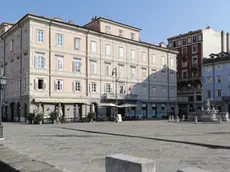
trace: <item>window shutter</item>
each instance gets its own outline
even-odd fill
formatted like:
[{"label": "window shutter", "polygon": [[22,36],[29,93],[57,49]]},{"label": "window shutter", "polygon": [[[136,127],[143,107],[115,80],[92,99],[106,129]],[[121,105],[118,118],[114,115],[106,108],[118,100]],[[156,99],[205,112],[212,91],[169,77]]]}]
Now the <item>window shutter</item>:
[{"label": "window shutter", "polygon": [[57,90],[58,86],[57,88],[57,81],[54,81],[54,90]]},{"label": "window shutter", "polygon": [[72,85],[73,92],[77,91],[76,90],[76,82],[73,82]]},{"label": "window shutter", "polygon": [[63,81],[60,81],[60,87],[61,89],[59,90],[64,90],[64,85]]},{"label": "window shutter", "polygon": [[35,79],[34,82],[34,89],[37,90],[38,88],[38,79]]},{"label": "window shutter", "polygon": [[38,65],[37,62],[37,56],[35,54],[34,59],[34,67],[37,68],[39,67],[36,65]]},{"label": "window shutter", "polygon": [[98,82],[96,85],[96,92],[100,93],[99,92],[98,87]]},{"label": "window shutter", "polygon": [[73,60],[72,65],[72,70],[74,74],[76,70],[75,69],[75,62]]},{"label": "window shutter", "polygon": [[82,90],[82,82],[80,82],[80,93]]},{"label": "window shutter", "polygon": [[[113,93],[113,84],[110,84],[110,93]],[[118,89],[117,90],[118,92]]]},{"label": "window shutter", "polygon": [[47,58],[45,57],[43,57],[44,63],[44,68],[47,68],[47,60],[46,62]]},{"label": "window shutter", "polygon": [[91,92],[91,83],[89,83],[88,88],[89,86],[88,90],[89,88],[89,92]]},{"label": "window shutter", "polygon": [[45,91],[46,87],[46,80],[43,80],[43,88]]},{"label": "window shutter", "polygon": [[83,71],[82,62],[80,62],[80,72],[82,72]]},{"label": "window shutter", "polygon": [[106,94],[106,84],[104,84],[104,91]]}]

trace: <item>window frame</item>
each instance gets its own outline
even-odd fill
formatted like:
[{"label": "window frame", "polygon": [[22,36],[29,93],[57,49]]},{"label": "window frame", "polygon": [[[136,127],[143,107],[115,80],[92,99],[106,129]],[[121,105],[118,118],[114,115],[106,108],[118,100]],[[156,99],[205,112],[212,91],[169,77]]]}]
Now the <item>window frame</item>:
[{"label": "window frame", "polygon": [[[74,47],[76,50],[80,50],[81,46],[81,39],[79,38],[75,38],[74,41]],[[78,42],[78,43],[77,44],[77,42]],[[77,47],[77,45],[78,45],[78,46]]]},{"label": "window frame", "polygon": [[63,47],[64,43],[64,35],[63,34],[57,33],[56,36],[56,43],[57,47]]},{"label": "window frame", "polygon": [[38,29],[37,32],[37,43],[41,44],[44,43],[44,30],[42,30]]}]

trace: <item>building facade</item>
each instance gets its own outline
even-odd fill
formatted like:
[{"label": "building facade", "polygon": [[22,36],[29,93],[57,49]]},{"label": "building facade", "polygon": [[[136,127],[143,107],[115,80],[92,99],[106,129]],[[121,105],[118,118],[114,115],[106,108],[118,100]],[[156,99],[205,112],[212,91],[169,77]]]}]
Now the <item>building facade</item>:
[{"label": "building facade", "polygon": [[211,103],[214,108],[219,110],[219,112],[230,112],[230,57],[229,53],[223,52],[222,52],[218,54],[211,54],[209,59],[204,58],[203,63],[202,75],[203,79],[203,99],[204,103],[207,99],[211,99]]},{"label": "building facade", "polygon": [[[4,103],[3,113],[7,116],[8,120],[15,121],[24,121],[25,113],[37,111],[42,112],[46,116],[61,104],[63,112],[65,117],[71,117],[75,115],[82,117],[86,116],[90,112],[96,112],[96,115],[108,115],[115,109],[108,107],[104,107],[106,103],[116,103],[116,92],[118,104],[128,103],[137,106],[125,110],[119,109],[119,113],[123,114],[131,110],[135,116],[140,116],[146,118],[162,117],[169,109],[176,106],[177,99],[176,76],[176,57],[177,51],[170,50],[162,44],[158,46],[139,41],[139,37],[140,29],[103,18],[93,18],[91,22],[84,26],[78,26],[73,21],[65,22],[58,18],[52,19],[31,14],[27,14],[15,24],[7,28],[0,38],[0,59],[2,72],[7,78],[7,84],[5,88],[3,97]],[[117,75],[117,79],[112,75],[115,71]]]},{"label": "building facade", "polygon": [[225,34],[223,31],[221,32],[216,31],[209,27],[205,28],[207,29],[193,31],[183,34],[174,37],[168,38],[168,47],[179,52],[177,56],[177,70],[178,104],[180,111],[186,112],[193,111],[201,109],[203,101],[202,100],[202,62],[204,57],[208,57],[212,53],[226,52],[229,51],[229,33]]}]

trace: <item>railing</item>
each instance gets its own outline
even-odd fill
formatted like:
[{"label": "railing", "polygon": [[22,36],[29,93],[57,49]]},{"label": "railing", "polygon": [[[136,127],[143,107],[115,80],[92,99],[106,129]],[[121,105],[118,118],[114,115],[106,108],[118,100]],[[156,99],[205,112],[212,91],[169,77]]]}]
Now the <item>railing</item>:
[{"label": "railing", "polygon": [[[117,99],[121,100],[126,99],[131,100],[135,100],[139,99],[139,96],[135,94],[117,94]],[[116,99],[116,94],[112,93],[106,93],[104,96],[105,99],[112,99],[112,100]]]},{"label": "railing", "polygon": [[222,100],[225,101],[230,101],[230,96],[222,96]]},{"label": "railing", "polygon": [[177,101],[180,102],[188,102],[188,97],[177,97]]},{"label": "railing", "polygon": [[203,78],[200,76],[193,76],[195,77],[185,78],[177,78],[177,81],[180,82],[184,82],[197,80],[201,80]]}]

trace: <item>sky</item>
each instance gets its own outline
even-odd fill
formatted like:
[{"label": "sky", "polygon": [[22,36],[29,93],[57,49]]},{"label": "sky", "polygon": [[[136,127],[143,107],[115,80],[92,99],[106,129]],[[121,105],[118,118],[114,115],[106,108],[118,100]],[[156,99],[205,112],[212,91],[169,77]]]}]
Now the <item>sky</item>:
[{"label": "sky", "polygon": [[83,25],[89,22],[93,16],[100,16],[133,26],[141,28],[140,39],[150,43],[157,44],[161,42],[167,43],[167,38],[198,29],[203,29],[208,26],[218,31],[224,30],[226,32],[230,32],[230,21],[229,12],[230,0],[112,0],[114,1],[108,0],[9,0],[3,2],[0,12],[0,23],[5,22],[15,23],[28,13],[30,13],[42,16],[46,16],[51,18],[58,17],[65,21],[74,20],[79,25]]}]

